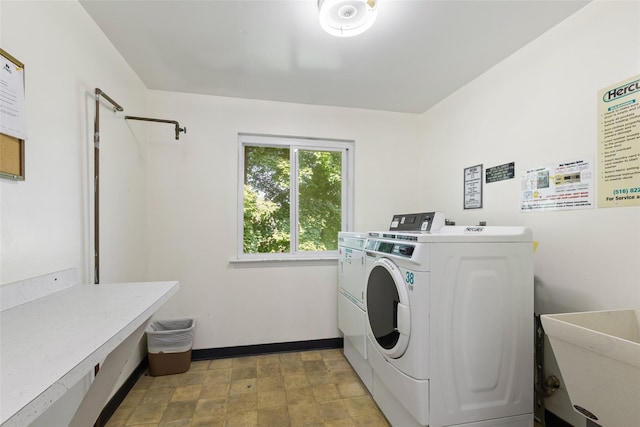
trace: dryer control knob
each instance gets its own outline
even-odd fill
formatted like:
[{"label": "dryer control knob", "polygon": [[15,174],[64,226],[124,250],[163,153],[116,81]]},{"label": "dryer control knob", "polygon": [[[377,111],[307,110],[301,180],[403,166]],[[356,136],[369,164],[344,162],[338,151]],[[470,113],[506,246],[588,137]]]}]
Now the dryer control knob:
[{"label": "dryer control knob", "polygon": [[399,249],[400,254],[410,257],[411,257],[414,251],[414,246],[410,246],[406,245],[407,246],[401,246]]}]

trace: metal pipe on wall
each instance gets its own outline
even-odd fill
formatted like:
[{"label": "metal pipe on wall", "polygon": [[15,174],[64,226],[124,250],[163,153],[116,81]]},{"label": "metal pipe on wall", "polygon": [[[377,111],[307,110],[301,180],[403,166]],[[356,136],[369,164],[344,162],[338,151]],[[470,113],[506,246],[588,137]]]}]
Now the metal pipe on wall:
[{"label": "metal pipe on wall", "polygon": [[100,265],[99,250],[100,235],[99,230],[99,177],[100,141],[99,110],[100,104],[100,97],[103,97],[113,105],[113,111],[123,111],[122,107],[100,89],[96,87],[95,92],[95,109],[94,132],[94,284],[99,284],[99,267]]},{"label": "metal pipe on wall", "polygon": [[180,128],[179,122],[174,120],[159,119],[142,117],[132,116],[125,116],[125,120],[136,120],[154,122],[174,124],[175,126],[175,139],[179,141],[179,136],[180,132],[184,132],[186,135],[187,131],[187,127]]}]

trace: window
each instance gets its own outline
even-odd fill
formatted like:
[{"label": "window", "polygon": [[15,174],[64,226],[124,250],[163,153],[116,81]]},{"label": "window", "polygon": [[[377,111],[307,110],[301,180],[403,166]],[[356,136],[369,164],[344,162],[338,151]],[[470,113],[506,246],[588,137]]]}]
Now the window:
[{"label": "window", "polygon": [[343,141],[263,136],[239,134],[239,228],[238,257],[245,259],[279,259],[323,257],[331,257],[337,254],[337,232],[350,229],[352,210],[352,184],[349,178],[353,162],[353,142]]}]

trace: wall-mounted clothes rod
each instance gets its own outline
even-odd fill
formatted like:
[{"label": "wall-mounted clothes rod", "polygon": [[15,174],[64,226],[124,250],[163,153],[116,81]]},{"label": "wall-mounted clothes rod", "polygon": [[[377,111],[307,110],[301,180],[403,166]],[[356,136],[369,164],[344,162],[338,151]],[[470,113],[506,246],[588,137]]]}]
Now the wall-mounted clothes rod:
[{"label": "wall-mounted clothes rod", "polygon": [[100,89],[96,87],[95,92],[95,109],[94,132],[94,284],[99,284],[100,255],[99,246],[100,240],[99,217],[99,163],[100,155],[99,151],[100,143],[100,128],[99,124],[100,98],[101,96],[113,106],[113,111],[123,111],[122,107],[110,97]]},{"label": "wall-mounted clothes rod", "polygon": [[[100,228],[100,218],[99,211],[100,201],[99,190],[100,136],[99,116],[100,106],[100,97],[102,97],[110,103],[113,107],[113,112],[119,111],[123,111],[122,107],[110,97],[100,89],[96,87],[95,92],[95,109],[94,132],[94,284],[100,283]],[[100,364],[96,364],[94,368],[94,375],[97,375],[100,369]],[[99,417],[93,427],[103,425]]]},{"label": "wall-mounted clothes rod", "polygon": [[100,89],[96,87],[95,91],[96,97],[96,102],[99,101],[99,97],[101,96],[105,98],[107,100],[113,105],[114,111],[123,111],[123,107],[122,107],[110,97]]},{"label": "wall-mounted clothes rod", "polygon": [[184,132],[186,135],[187,131],[186,126],[181,128],[178,121],[172,120],[160,119],[150,118],[131,116],[125,116],[125,119],[130,120],[136,120],[154,122],[174,124],[175,126],[175,139],[179,141],[179,136],[180,132]]},{"label": "wall-mounted clothes rod", "polygon": [[[114,113],[123,111],[123,108],[109,96],[99,88],[95,88],[95,110],[94,133],[94,283],[99,285],[100,275],[100,228],[99,203],[100,199],[99,192],[99,163],[100,155],[99,151],[100,147],[100,125],[99,121],[100,115],[100,99],[103,98],[112,105]],[[175,139],[178,140],[180,132],[187,132],[186,127],[181,128],[178,121],[140,117],[130,116],[124,116],[128,120],[138,120],[173,124],[175,127]]]}]

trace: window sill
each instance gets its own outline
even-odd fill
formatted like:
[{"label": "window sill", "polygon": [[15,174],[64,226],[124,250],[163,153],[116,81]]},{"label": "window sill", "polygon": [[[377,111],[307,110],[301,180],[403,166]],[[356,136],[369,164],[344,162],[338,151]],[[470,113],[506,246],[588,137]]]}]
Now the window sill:
[{"label": "window sill", "polygon": [[229,260],[230,264],[237,268],[266,267],[295,266],[306,266],[337,265],[338,256],[336,255],[321,257],[281,258],[245,258],[241,259],[237,258]]}]

